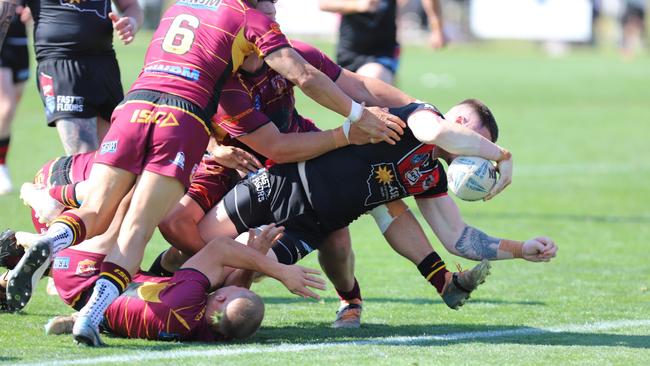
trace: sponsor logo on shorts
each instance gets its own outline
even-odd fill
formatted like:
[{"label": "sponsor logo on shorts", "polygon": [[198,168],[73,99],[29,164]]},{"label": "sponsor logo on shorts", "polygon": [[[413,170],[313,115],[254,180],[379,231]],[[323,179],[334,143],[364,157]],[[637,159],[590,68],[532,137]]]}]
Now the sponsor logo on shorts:
[{"label": "sponsor logo on shorts", "polygon": [[118,140],[115,140],[111,141],[107,141],[103,143],[102,144],[100,150],[100,155],[103,155],[107,153],[115,153],[117,150],[118,144]]},{"label": "sponsor logo on shorts", "polygon": [[249,180],[253,185],[255,189],[258,203],[264,202],[269,197],[271,188],[269,179],[268,174],[266,169],[260,169],[254,174],[249,173]]},{"label": "sponsor logo on shorts", "polygon": [[415,168],[405,173],[405,177],[407,181],[410,185],[415,185],[422,175],[418,167]]},{"label": "sponsor logo on shorts", "polygon": [[62,6],[71,8],[79,12],[88,12],[93,13],[102,19],[106,19],[107,15],[107,11],[109,2],[106,0],[60,0],[60,3]]},{"label": "sponsor logo on shorts", "polygon": [[155,124],[159,127],[172,127],[179,126],[178,120],[172,111],[154,111],[147,109],[136,109],[131,116],[130,123]]},{"label": "sponsor logo on shorts", "polygon": [[46,115],[49,117],[54,111],[56,106],[53,83],[53,78],[45,73],[41,72],[39,75],[39,83],[41,88],[41,92],[45,100]]},{"label": "sponsor logo on shorts", "polygon": [[156,64],[147,66],[143,69],[145,73],[161,73],[168,74],[181,77],[193,81],[198,81],[200,78],[200,72],[199,70],[184,66],[172,65],[161,63]]},{"label": "sponsor logo on shorts", "polygon": [[78,264],[75,273],[76,275],[88,277],[98,272],[99,270],[96,265],[98,263],[94,260],[89,259],[85,259],[77,263]]},{"label": "sponsor logo on shorts", "polygon": [[84,97],[77,96],[73,96],[57,95],[56,98],[56,110],[62,112],[84,112]]},{"label": "sponsor logo on shorts", "polygon": [[183,170],[184,170],[185,162],[185,156],[183,152],[178,152],[174,160],[170,160],[170,163],[177,166],[178,167]]},{"label": "sponsor logo on shorts", "polygon": [[70,257],[56,257],[53,262],[52,266],[53,270],[64,270],[69,268],[70,261]]},{"label": "sponsor logo on shorts", "polygon": [[365,201],[365,205],[369,206],[377,203],[391,201],[406,195],[406,191],[397,178],[398,174],[396,169],[393,163],[381,163],[371,165],[370,173],[367,180],[368,190],[368,195]]}]

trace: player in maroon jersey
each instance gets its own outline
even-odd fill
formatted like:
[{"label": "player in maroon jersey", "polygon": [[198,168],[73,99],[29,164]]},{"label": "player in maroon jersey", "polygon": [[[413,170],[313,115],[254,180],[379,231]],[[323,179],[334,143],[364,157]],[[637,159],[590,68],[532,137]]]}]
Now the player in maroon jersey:
[{"label": "player in maroon jersey", "polygon": [[[300,87],[311,97],[369,131],[367,139],[393,141],[398,139],[403,121],[380,110],[368,111],[345,95],[332,81],[305,62],[289,45],[276,23],[241,0],[181,0],[170,7],[163,17],[145,57],[144,67],[125,99],[112,115],[112,125],[101,146],[89,179],[92,190],[79,209],[67,211],[53,221],[47,233],[30,248],[10,277],[7,290],[7,300],[14,309],[21,309],[29,301],[34,286],[51,261],[52,257],[61,250],[105,231],[121,199],[134,187],[134,194],[114,250],[103,264],[102,276],[96,283],[95,294],[84,308],[75,327],[75,340],[92,346],[99,342],[97,321],[107,305],[123,291],[141,262],[145,246],[157,225],[171,207],[178,202],[197,167],[208,140],[211,127],[209,120],[215,110],[225,77],[238,68],[246,55],[255,52],[264,58],[266,63]],[[119,249],[129,247],[129,252]]]},{"label": "player in maroon jersey", "polygon": [[[240,245],[227,238],[216,239],[208,244],[170,277],[156,277],[144,272],[137,272],[127,290],[107,308],[102,325],[105,330],[122,337],[161,340],[190,341],[209,341],[247,338],[257,330],[264,315],[264,306],[260,297],[245,288],[229,285],[225,266],[259,270],[281,281],[291,292],[304,297],[319,298],[309,287],[324,289],[324,281],[316,276],[318,271],[296,266],[280,265],[263,256],[259,251],[251,248],[268,249],[282,232],[282,229],[272,225],[248,238],[248,246]],[[93,284],[99,277],[99,269],[110,247],[93,238],[75,247],[63,250],[54,259],[51,273],[60,297],[69,305],[78,310],[88,301]]]}]

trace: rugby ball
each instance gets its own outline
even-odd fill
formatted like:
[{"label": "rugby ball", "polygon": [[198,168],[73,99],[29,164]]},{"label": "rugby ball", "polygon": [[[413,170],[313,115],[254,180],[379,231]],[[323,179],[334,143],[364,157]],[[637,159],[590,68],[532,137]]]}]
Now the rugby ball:
[{"label": "rugby ball", "polygon": [[466,201],[475,201],[484,198],[495,185],[497,176],[496,168],[491,161],[479,157],[461,156],[454,159],[448,168],[447,177],[448,175],[448,188],[459,198]]}]

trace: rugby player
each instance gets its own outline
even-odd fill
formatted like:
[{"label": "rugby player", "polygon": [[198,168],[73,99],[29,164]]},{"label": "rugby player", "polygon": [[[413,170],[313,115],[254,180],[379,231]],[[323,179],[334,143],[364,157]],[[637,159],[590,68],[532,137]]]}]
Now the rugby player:
[{"label": "rugby player", "polygon": [[[221,234],[231,236],[267,222],[275,222],[286,227],[286,235],[298,233],[300,239],[316,249],[328,234],[346,226],[362,214],[382,205],[407,196],[415,196],[418,207],[436,236],[450,252],[474,260],[488,260],[522,258],[531,261],[547,261],[554,257],[557,250],[555,243],[548,237],[538,237],[523,242],[493,237],[465,223],[455,203],[447,194],[446,174],[438,158],[450,161],[456,155],[473,155],[496,161],[500,175],[494,189],[486,198],[490,199],[510,183],[512,175],[512,155],[494,142],[498,136],[498,128],[492,114],[484,104],[476,100],[466,100],[450,109],[444,116],[433,106],[421,102],[390,110],[409,122],[402,139],[395,147],[387,144],[350,146],[327,153],[317,158],[295,164],[279,164],[250,176],[236,185],[216,207],[214,215],[210,216],[212,225],[218,225]],[[433,284],[445,283],[445,279],[440,277],[444,267],[438,255],[431,248],[428,253],[422,251],[422,247],[411,247],[407,240],[392,246],[396,251],[414,263],[425,278]],[[374,210],[379,222],[391,223],[393,214]],[[466,288],[454,275],[453,284],[469,293],[474,288]],[[475,271],[483,277],[489,266],[483,262]],[[395,231],[387,235],[400,237]],[[412,234],[401,232],[408,237]],[[390,230],[391,225],[383,225]]]},{"label": "rugby player", "polygon": [[56,127],[62,144],[67,155],[97,150],[100,142],[108,130],[111,113],[124,96],[119,67],[113,46],[113,31],[126,45],[132,41],[143,20],[143,12],[137,0],[113,0],[114,5],[123,16],[111,13],[111,0],[82,1],[60,0],[26,0],[27,5],[31,11],[34,21],[34,44],[37,63],[37,85],[45,111],[46,123],[51,127]]},{"label": "rugby player", "polygon": [[[337,48],[337,63],[348,70],[367,76],[380,79],[388,83],[392,83],[399,65],[400,47],[397,38],[397,0],[319,0],[320,10],[342,13],[339,31],[339,38]],[[422,5],[427,15],[431,31],[430,36],[430,45],[434,48],[440,48],[444,46],[444,40],[440,4],[439,0],[422,0]]]},{"label": "rugby player", "polygon": [[15,115],[16,108],[21,99],[26,81],[29,77],[29,56],[27,46],[28,41],[24,22],[29,20],[29,12],[24,10],[24,4],[20,4],[16,8],[8,28],[7,35],[0,51],[0,195],[9,194],[13,189],[11,179],[6,163],[7,154],[10,147],[11,125]]},{"label": "rugby player", "polygon": [[44,236],[30,248],[10,277],[7,290],[7,301],[15,310],[24,307],[30,299],[33,286],[50,262],[52,257],[61,250],[105,231],[121,199],[134,187],[133,197],[118,237],[117,246],[131,252],[114,250],[102,264],[102,274],[95,287],[94,294],[81,312],[74,331],[75,340],[90,345],[95,345],[99,319],[108,305],[123,291],[140,264],[145,246],[157,225],[171,207],[178,202],[197,167],[207,143],[210,132],[209,118],[214,113],[224,79],[230,71],[238,69],[246,55],[255,52],[264,57],[268,64],[304,90],[306,94],[354,122],[365,126],[368,138],[393,142],[398,139],[403,121],[386,113],[367,110],[341,92],[333,82],[309,65],[292,49],[276,23],[250,6],[252,2],[236,0],[210,1],[183,0],[172,5],[163,17],[146,55],[143,70],[123,102],[113,113],[111,127],[101,146],[89,179],[92,190],[79,209],[65,212],[54,221]]},{"label": "rugby player", "polygon": [[[113,334],[124,337],[160,340],[212,342],[218,340],[249,338],[259,327],[264,315],[264,306],[260,297],[248,289],[228,284],[226,266],[259,270],[281,281],[291,292],[304,297],[320,298],[309,287],[324,289],[324,281],[316,276],[318,271],[296,266],[279,265],[252,248],[268,248],[282,234],[282,228],[269,225],[259,233],[248,236],[249,246],[240,245],[228,238],[220,238],[210,242],[170,277],[156,277],[144,272],[138,272],[126,291],[109,306],[102,322],[103,328]],[[99,269],[106,255],[112,248],[110,235],[103,234],[73,247],[61,251],[54,260],[51,272],[57,291],[64,302],[78,311],[88,299],[93,285],[99,277]]]}]

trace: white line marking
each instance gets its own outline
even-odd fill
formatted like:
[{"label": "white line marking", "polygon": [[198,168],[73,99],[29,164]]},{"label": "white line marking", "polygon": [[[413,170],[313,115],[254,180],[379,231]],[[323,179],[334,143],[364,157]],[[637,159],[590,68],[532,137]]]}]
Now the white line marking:
[{"label": "white line marking", "polygon": [[239,346],[222,346],[216,349],[202,350],[174,350],[157,352],[149,350],[120,355],[72,360],[63,360],[48,362],[18,364],[17,366],[27,366],[46,365],[50,366],[67,365],[80,365],[106,363],[122,363],[146,361],[164,359],[165,361],[199,357],[228,356],[248,354],[291,352],[311,350],[318,350],[335,347],[356,346],[407,345],[436,341],[445,342],[472,339],[480,339],[517,336],[533,336],[541,334],[570,332],[581,333],[627,328],[636,328],[650,326],[650,319],[641,319],[637,320],[626,320],[610,321],[587,324],[572,324],[561,326],[542,328],[523,327],[506,330],[467,332],[452,333],[437,335],[381,337],[355,341],[348,341],[306,344],[283,344],[259,347],[237,348]]}]

